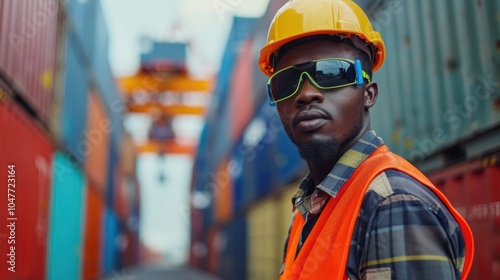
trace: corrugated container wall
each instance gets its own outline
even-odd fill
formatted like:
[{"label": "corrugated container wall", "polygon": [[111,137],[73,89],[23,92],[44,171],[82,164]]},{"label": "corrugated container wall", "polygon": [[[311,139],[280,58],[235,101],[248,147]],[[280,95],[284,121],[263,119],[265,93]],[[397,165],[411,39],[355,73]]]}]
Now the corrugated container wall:
[{"label": "corrugated container wall", "polygon": [[63,153],[57,152],[54,158],[53,170],[52,193],[50,228],[50,235],[48,243],[49,250],[47,266],[49,279],[81,279],[82,275],[82,261],[83,243],[84,205],[86,192],[84,190],[86,185],[84,173]]},{"label": "corrugated container wall", "polygon": [[254,63],[251,49],[253,41],[251,40],[244,41],[239,49],[239,55],[235,62],[232,78],[229,82],[229,115],[231,116],[230,139],[234,140],[239,139],[245,127],[254,114],[254,97],[253,93],[256,85],[252,84],[253,79],[252,74],[252,70],[254,67]]},{"label": "corrugated container wall", "polygon": [[224,160],[220,165],[215,172],[211,173],[211,177],[213,181],[211,182],[210,186],[213,196],[212,200],[214,204],[214,219],[216,223],[224,223],[231,219],[233,212],[233,203],[234,199],[233,190],[233,185],[231,173],[231,166],[228,161],[229,160]]},{"label": "corrugated container wall", "polygon": [[[417,164],[422,163],[428,157],[469,139],[482,132],[498,127],[500,119],[500,83],[500,53],[499,49],[500,35],[500,5],[498,1],[476,1],[458,0],[437,1],[426,0],[422,1],[386,1],[371,14],[372,23],[375,29],[379,30],[387,48],[387,58],[382,68],[373,75],[379,86],[379,97],[376,105],[372,110],[372,124],[392,150]],[[428,164],[420,166],[425,169],[439,168],[454,160],[479,156],[472,151],[460,146],[450,150],[432,166]],[[498,143],[492,145],[498,147]]]},{"label": "corrugated container wall", "polygon": [[300,157],[296,148],[289,139],[284,130],[274,107],[269,106],[267,101],[260,104],[260,107],[243,133],[241,140],[232,152],[232,162],[231,164],[234,175],[234,189],[235,211],[240,210],[247,206],[254,201],[272,192],[276,192],[294,180],[305,175],[306,171],[306,167],[304,162]]},{"label": "corrugated container wall", "polygon": [[475,253],[473,265],[468,279],[500,279],[499,261],[500,243],[500,168],[498,160],[500,152],[483,159],[464,163],[430,174],[429,178],[437,187],[441,189],[451,202],[467,221],[473,232],[475,245]]},{"label": "corrugated container wall", "polygon": [[247,219],[245,215],[237,215],[222,227],[221,236],[223,247],[220,255],[219,274],[225,279],[231,279],[246,280],[247,250]]},{"label": "corrugated container wall", "polygon": [[295,181],[282,189],[281,191],[273,195],[265,197],[249,207],[248,215],[247,238],[247,280],[269,280],[276,279],[283,261],[284,249],[284,245],[289,228],[293,211],[291,200],[292,195],[294,194],[300,181]]},{"label": "corrugated container wall", "polygon": [[110,132],[111,148],[118,152],[122,132],[122,128],[121,124],[122,116],[125,106],[123,102],[110,66],[108,53],[109,51],[109,36],[104,14],[101,3],[99,1],[95,6],[94,22],[95,28],[91,58],[92,71],[98,91],[111,121]]},{"label": "corrugated container wall", "polygon": [[105,207],[103,198],[95,186],[89,184],[86,189],[87,195],[85,221],[84,246],[83,259],[83,279],[96,279],[103,275],[103,251],[104,247],[103,242],[103,230]]},{"label": "corrugated container wall", "polygon": [[189,263],[192,267],[199,268],[204,268],[204,259],[206,258],[207,248],[204,238],[203,218],[203,214],[201,210],[193,208],[191,208],[191,219],[190,217],[191,225],[191,234],[190,238],[191,242],[189,259]]},{"label": "corrugated container wall", "polygon": [[53,0],[21,1],[6,0],[2,2],[0,18],[0,77],[2,74],[13,87],[14,91],[18,94],[35,115],[48,125],[52,116],[52,105],[54,94],[54,79],[56,68],[56,58],[58,25],[58,15],[59,5],[57,1]]},{"label": "corrugated container wall", "polygon": [[[116,207],[115,202],[115,198],[118,187],[119,180],[118,176],[122,173],[118,172],[120,171],[119,164],[120,161],[118,151],[112,144],[111,141],[111,136],[110,134],[108,141],[111,143],[107,151],[108,155],[108,166],[107,170],[108,172],[107,176],[108,180],[107,185],[107,192],[106,205],[110,208]],[[109,130],[108,133],[112,133]]]},{"label": "corrugated container wall", "polygon": [[207,114],[207,119],[198,148],[196,157],[197,175],[197,179],[195,183],[195,188],[202,191],[204,187],[210,180],[210,176],[213,166],[218,166],[223,159],[229,152],[232,145],[230,141],[235,141],[235,139],[230,139],[230,130],[226,128],[231,127],[233,117],[230,113],[228,104],[230,83],[233,70],[237,55],[237,51],[243,41],[248,38],[249,34],[255,22],[255,19],[234,17],[233,25],[229,35],[228,42],[222,60],[218,78],[213,94],[213,100]]},{"label": "corrugated container wall", "polygon": [[68,25],[71,31],[75,33],[77,38],[78,43],[82,48],[83,54],[86,60],[90,61],[95,36],[94,31],[95,33],[95,20],[94,22],[96,5],[98,2],[98,0],[86,0],[82,1],[74,0],[70,0],[68,1],[64,1],[65,5],[65,10],[68,16]]},{"label": "corrugated container wall", "polygon": [[107,274],[114,270],[118,269],[118,241],[117,243],[119,232],[119,222],[115,213],[109,208],[104,215],[104,222],[105,222],[102,240],[103,242],[103,274]]},{"label": "corrugated container wall", "polygon": [[[2,169],[1,178],[5,196],[1,205],[5,208],[0,211],[0,219],[6,223],[0,229],[0,235],[5,237],[0,244],[0,250],[4,258],[0,265],[0,279],[45,279],[46,269],[47,238],[51,188],[52,170],[53,145],[39,125],[25,112],[23,108],[12,101],[3,97],[0,101],[0,130],[3,134],[0,138],[0,165]],[[8,268],[14,269],[15,273],[7,269]]]},{"label": "corrugated container wall", "polygon": [[87,128],[82,132],[86,138],[82,141],[85,147],[85,169],[90,181],[96,186],[104,198],[107,193],[108,182],[109,154],[109,144],[110,132],[109,128],[111,124],[111,120],[107,117],[107,113],[103,105],[99,95],[96,92],[92,91],[87,96],[89,105],[88,110]]},{"label": "corrugated container wall", "polygon": [[89,85],[87,70],[87,64],[85,56],[79,42],[77,35],[68,29],[66,37],[66,57],[64,67],[65,71],[64,75],[64,93],[62,97],[60,117],[60,132],[59,139],[61,146],[71,153],[74,158],[81,164],[85,156],[85,136],[83,133],[87,125],[87,116]]}]

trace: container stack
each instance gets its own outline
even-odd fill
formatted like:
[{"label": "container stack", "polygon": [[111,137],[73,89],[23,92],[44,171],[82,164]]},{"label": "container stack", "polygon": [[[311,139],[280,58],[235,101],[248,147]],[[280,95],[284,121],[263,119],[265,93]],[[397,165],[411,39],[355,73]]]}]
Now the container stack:
[{"label": "container stack", "polygon": [[[133,145],[125,141],[122,127],[123,103],[108,61],[108,36],[101,4],[98,0],[75,1],[38,0],[30,2],[9,0],[0,2],[0,132],[0,165],[4,170],[0,180],[14,184],[2,188],[6,202],[10,191],[11,200],[0,213],[1,221],[11,221],[16,225],[9,232],[1,230],[0,251],[16,253],[11,263],[2,260],[0,267],[0,279],[95,279],[118,268],[139,262],[138,239],[139,189],[135,175],[135,153]],[[14,235],[15,245],[2,237]],[[4,175],[13,173],[9,179]]]},{"label": "container stack", "polygon": [[[500,184],[499,154],[500,148],[500,76],[498,43],[500,39],[498,14],[499,6],[493,3],[462,1],[446,2],[426,1],[384,1],[358,0],[358,4],[367,12],[375,29],[381,32],[387,49],[387,58],[382,68],[373,75],[379,89],[377,104],[370,110],[372,126],[392,150],[414,163],[443,191],[471,225],[477,247],[470,279],[494,279],[497,275],[498,248],[484,243],[500,237]],[[292,212],[291,197],[308,169],[284,131],[275,108],[268,105],[265,89],[267,78],[259,71],[257,63],[260,49],[265,45],[270,20],[285,1],[271,0],[266,15],[254,22],[235,17],[214,93],[214,102],[210,109],[200,142],[193,171],[192,206],[191,264],[230,279],[277,279],[282,263],[284,244]]]}]

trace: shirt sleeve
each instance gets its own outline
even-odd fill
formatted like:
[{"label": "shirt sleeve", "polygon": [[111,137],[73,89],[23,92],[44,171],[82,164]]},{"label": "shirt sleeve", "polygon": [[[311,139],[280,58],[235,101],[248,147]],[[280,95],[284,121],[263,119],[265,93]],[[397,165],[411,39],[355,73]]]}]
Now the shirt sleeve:
[{"label": "shirt sleeve", "polygon": [[364,209],[364,213],[360,213],[351,247],[348,268],[348,274],[351,279],[460,279],[462,262],[464,253],[464,242],[459,226],[437,198],[425,190],[423,186],[418,186],[417,192],[412,185],[412,192],[408,192],[406,188],[391,188],[391,192],[385,192],[383,196],[374,192],[368,200],[367,204],[377,202],[374,207]]}]

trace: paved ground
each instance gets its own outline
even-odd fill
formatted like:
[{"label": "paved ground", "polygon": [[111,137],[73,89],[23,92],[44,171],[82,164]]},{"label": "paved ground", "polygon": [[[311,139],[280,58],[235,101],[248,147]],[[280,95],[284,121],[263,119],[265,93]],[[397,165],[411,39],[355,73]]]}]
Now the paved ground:
[{"label": "paved ground", "polygon": [[115,271],[106,277],[101,280],[225,280],[204,272],[191,269],[187,268],[178,268],[159,265],[152,265],[150,266],[142,267],[138,267],[128,268],[121,271]]}]

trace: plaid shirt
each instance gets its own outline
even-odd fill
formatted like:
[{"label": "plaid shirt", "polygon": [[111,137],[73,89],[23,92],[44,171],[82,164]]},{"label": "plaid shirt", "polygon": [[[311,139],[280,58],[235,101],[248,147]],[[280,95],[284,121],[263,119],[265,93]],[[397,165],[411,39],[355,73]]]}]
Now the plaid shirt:
[{"label": "plaid shirt", "polygon": [[[395,170],[387,170],[376,177],[371,183],[363,200],[358,218],[353,232],[347,265],[347,274],[350,279],[460,279],[465,253],[464,240],[459,226],[442,202],[430,190],[408,175]],[[303,227],[299,244],[297,254],[311,231],[327,200],[336,196],[343,185],[350,177],[358,165],[384,142],[373,131],[367,131],[340,159],[328,175],[319,185],[315,187],[309,174],[304,179],[292,199],[296,213],[302,215],[306,221]]]}]

